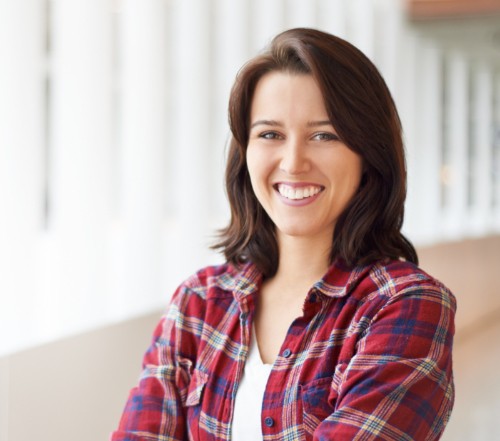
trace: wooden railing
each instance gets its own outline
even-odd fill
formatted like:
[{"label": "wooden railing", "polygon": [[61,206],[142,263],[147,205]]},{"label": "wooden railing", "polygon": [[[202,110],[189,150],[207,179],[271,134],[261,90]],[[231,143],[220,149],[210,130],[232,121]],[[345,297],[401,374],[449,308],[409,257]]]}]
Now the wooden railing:
[{"label": "wooden railing", "polygon": [[412,19],[422,20],[465,17],[486,16],[493,14],[500,14],[500,0],[406,0],[407,4],[408,12]]}]

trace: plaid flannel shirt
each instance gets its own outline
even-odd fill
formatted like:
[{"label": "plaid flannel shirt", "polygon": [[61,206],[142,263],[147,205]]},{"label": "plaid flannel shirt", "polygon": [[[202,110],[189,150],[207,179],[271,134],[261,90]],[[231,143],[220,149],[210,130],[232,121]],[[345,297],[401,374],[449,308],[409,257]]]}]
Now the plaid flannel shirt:
[{"label": "plaid flannel shirt", "polygon": [[[454,327],[455,299],[446,287],[410,263],[393,261],[350,269],[337,260],[330,268],[326,275],[311,288],[306,297],[302,315],[291,324],[267,383],[261,410],[264,441],[321,440],[349,441],[388,440],[437,440],[442,433],[449,417],[454,399],[451,356]],[[252,322],[262,276],[253,264],[249,263],[240,268],[224,265],[205,268],[189,279],[176,290],[167,313],[161,320],[154,334],[153,343],[144,357],[143,372],[139,385],[132,390],[117,431],[112,434],[112,441],[230,440],[234,400],[249,348]]]}]

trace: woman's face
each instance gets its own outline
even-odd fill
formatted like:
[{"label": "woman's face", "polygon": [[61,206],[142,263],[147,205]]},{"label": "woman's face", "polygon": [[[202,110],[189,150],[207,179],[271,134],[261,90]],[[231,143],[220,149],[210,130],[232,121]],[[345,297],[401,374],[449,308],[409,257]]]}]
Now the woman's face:
[{"label": "woman's face", "polygon": [[362,158],[339,140],[333,127],[329,120],[320,89],[311,75],[274,71],[263,76],[257,84],[251,105],[249,141],[246,155],[248,168],[254,193],[261,204],[276,226],[278,235],[320,238],[331,241],[336,221],[358,189],[362,173]]}]

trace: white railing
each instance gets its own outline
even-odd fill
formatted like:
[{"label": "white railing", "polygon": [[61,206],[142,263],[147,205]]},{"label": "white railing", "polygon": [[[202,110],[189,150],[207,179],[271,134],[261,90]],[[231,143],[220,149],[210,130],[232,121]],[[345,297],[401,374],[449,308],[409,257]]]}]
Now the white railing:
[{"label": "white railing", "polygon": [[230,86],[239,66],[281,30],[295,26],[314,26],[342,36],[360,47],[379,66],[395,96],[402,115],[408,151],[410,182],[406,231],[418,244],[500,232],[500,78],[498,68],[486,60],[476,66],[465,51],[444,49],[440,44],[407,24],[399,0],[66,0],[5,0],[0,3],[0,229],[0,354],[166,305],[170,291],[193,270],[218,258],[206,250],[213,231],[225,223],[228,213],[222,185],[225,144],[227,139],[226,106]]}]

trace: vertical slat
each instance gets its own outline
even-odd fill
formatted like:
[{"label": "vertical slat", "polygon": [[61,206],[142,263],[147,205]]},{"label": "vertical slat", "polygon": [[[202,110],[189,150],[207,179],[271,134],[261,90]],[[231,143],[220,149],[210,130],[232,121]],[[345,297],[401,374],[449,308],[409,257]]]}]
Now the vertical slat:
[{"label": "vertical slat", "polygon": [[500,71],[497,69],[495,73],[494,84],[494,159],[493,169],[494,177],[494,193],[493,197],[494,205],[494,231],[500,232]]},{"label": "vertical slat", "polygon": [[484,63],[477,65],[473,77],[474,98],[471,109],[474,129],[472,141],[473,162],[472,175],[472,191],[471,233],[479,236],[489,231],[493,226],[492,198],[493,184],[493,101],[493,72]]},{"label": "vertical slat", "polygon": [[32,335],[36,311],[32,300],[37,290],[35,276],[37,241],[43,227],[43,155],[44,141],[43,118],[43,90],[44,66],[43,51],[44,37],[42,28],[43,18],[43,4],[35,0],[20,1],[0,1],[0,133],[0,291],[1,295],[0,314],[0,353],[27,343]]},{"label": "vertical slat", "polygon": [[378,0],[376,9],[374,7],[375,23],[374,21],[375,32],[373,40],[373,49],[374,53],[373,60],[381,72],[398,105],[400,89],[398,87],[403,80],[401,79],[400,70],[404,68],[401,64],[401,57],[406,49],[405,42],[405,38],[408,33],[404,28],[405,21],[406,17],[401,2],[392,0]]},{"label": "vertical slat", "polygon": [[211,185],[210,216],[212,226],[222,227],[227,221],[229,214],[229,208],[223,189],[225,160],[229,133],[228,121],[228,101],[231,88],[239,69],[252,55],[249,49],[249,27],[248,18],[249,4],[248,0],[215,0],[213,28],[213,69],[214,91],[212,99],[213,107],[213,140],[212,151],[210,155],[211,173],[210,179]]},{"label": "vertical slat", "polygon": [[413,214],[416,218],[417,237],[421,243],[430,243],[439,237],[440,223],[441,219],[440,212],[441,207],[440,190],[441,186],[440,177],[442,133],[442,54],[433,41],[423,40],[420,45],[417,70],[418,85],[417,94],[417,107],[413,110],[418,121],[418,130],[414,133],[415,147],[414,158],[416,173],[412,183],[415,187],[416,203],[419,209]]},{"label": "vertical slat", "polygon": [[317,15],[318,19],[317,24],[320,29],[324,30],[344,39],[348,38],[347,14],[348,0],[317,0]]},{"label": "vertical slat", "polygon": [[286,14],[286,25],[288,28],[301,27],[315,27],[316,23],[316,2],[313,0],[286,0],[285,6]]},{"label": "vertical slat", "polygon": [[[440,97],[439,90],[433,95],[436,91],[435,60],[431,57],[430,73],[427,69],[427,60],[429,54],[425,55],[425,45],[417,35],[406,29],[403,6],[400,2],[392,0],[378,0],[373,11],[375,15],[374,23],[375,33],[373,44],[373,60],[381,72],[394,98],[402,123],[406,154],[408,177],[408,192],[405,211],[404,233],[408,235],[411,240],[419,244],[423,243],[426,239],[422,230],[422,211],[426,204],[423,200],[422,193],[420,186],[422,175],[433,182],[440,178],[426,174],[419,162],[422,158],[420,137],[422,130],[418,128],[426,124],[424,115],[428,115],[427,106],[434,106]],[[439,119],[431,121],[431,132],[435,134],[438,123]],[[421,77],[422,73],[429,80],[430,84]],[[431,146],[435,144],[436,140],[432,139]],[[438,214],[429,216],[432,220]]]},{"label": "vertical slat", "polygon": [[398,51],[399,68],[398,71],[398,81],[396,85],[396,93],[398,109],[402,123],[405,146],[407,165],[407,185],[408,189],[405,210],[405,219],[403,229],[405,233],[413,240],[419,241],[418,235],[419,227],[418,220],[421,214],[420,210],[418,192],[418,145],[416,141],[416,137],[419,129],[417,116],[415,110],[417,106],[418,89],[419,81],[417,74],[420,41],[416,35],[408,33],[404,33],[401,37],[402,42]]},{"label": "vertical slat", "polygon": [[173,51],[172,55],[175,115],[172,115],[174,131],[170,139],[175,146],[172,159],[176,165],[175,175],[175,187],[171,191],[177,214],[176,226],[169,233],[168,267],[175,272],[177,282],[180,275],[187,275],[206,263],[208,235],[207,223],[209,200],[211,196],[207,185],[209,173],[207,166],[211,153],[212,124],[211,126],[212,74],[210,69],[212,31],[210,27],[211,19],[210,3],[205,0],[174,1],[173,16]]},{"label": "vertical slat", "polygon": [[113,233],[112,259],[113,263],[111,278],[113,298],[112,305],[114,313],[118,315],[131,315],[158,306],[161,294],[161,270],[162,250],[161,237],[166,203],[171,205],[175,188],[165,189],[166,151],[172,141],[170,116],[167,112],[167,87],[169,83],[167,56],[167,16],[164,2],[160,0],[124,0],[119,11],[118,25],[119,52],[119,70],[121,104],[118,130],[119,136],[118,153],[121,196],[119,205],[118,218]]},{"label": "vertical slat", "polygon": [[443,235],[450,239],[457,239],[463,236],[466,225],[467,208],[468,158],[469,122],[469,101],[468,90],[469,74],[467,61],[464,55],[457,51],[452,51],[448,54],[446,86],[448,98],[445,111],[447,122],[447,135],[445,139],[444,178],[445,182],[445,213]]},{"label": "vertical slat", "polygon": [[349,31],[348,35],[349,41],[362,51],[367,56],[373,60],[375,35],[375,3],[362,0],[350,0],[349,2],[347,18],[349,21],[348,27]]},{"label": "vertical slat", "polygon": [[43,330],[49,336],[70,332],[99,323],[105,316],[105,308],[100,307],[107,294],[106,268],[108,260],[107,231],[109,219],[111,119],[110,81],[111,70],[109,2],[101,0],[53,0],[52,5],[52,26],[53,56],[52,60],[53,90],[51,105],[51,194],[52,210],[48,219],[52,242],[45,258],[49,260],[40,310],[44,317]]},{"label": "vertical slat", "polygon": [[251,39],[251,49],[252,53],[256,53],[269,43],[272,38],[278,33],[286,29],[285,16],[285,9],[284,0],[254,0],[250,1],[251,9],[251,27],[250,31]]}]

